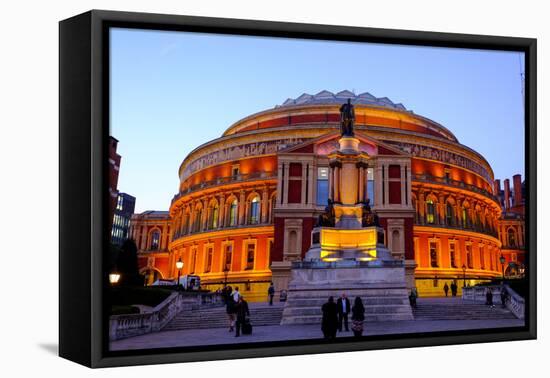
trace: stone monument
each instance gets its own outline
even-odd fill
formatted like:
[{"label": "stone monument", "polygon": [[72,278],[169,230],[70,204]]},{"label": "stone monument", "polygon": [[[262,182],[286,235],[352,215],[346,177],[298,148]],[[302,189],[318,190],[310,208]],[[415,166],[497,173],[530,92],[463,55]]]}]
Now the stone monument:
[{"label": "stone monument", "polygon": [[384,229],[379,226],[377,216],[370,208],[369,200],[365,199],[364,186],[366,169],[369,165],[369,155],[359,149],[360,140],[354,137],[354,124],[355,116],[353,106],[349,100],[340,108],[341,116],[341,137],[339,141],[339,149],[328,155],[330,161],[329,182],[329,200],[324,212],[319,217],[316,227],[312,231],[311,246],[303,260],[293,262],[287,300],[283,312],[281,324],[312,324],[321,322],[321,307],[331,295],[336,299],[344,292],[353,301],[356,296],[361,296],[366,310],[365,321],[413,320],[406,287],[404,260],[395,260],[384,243]]}]

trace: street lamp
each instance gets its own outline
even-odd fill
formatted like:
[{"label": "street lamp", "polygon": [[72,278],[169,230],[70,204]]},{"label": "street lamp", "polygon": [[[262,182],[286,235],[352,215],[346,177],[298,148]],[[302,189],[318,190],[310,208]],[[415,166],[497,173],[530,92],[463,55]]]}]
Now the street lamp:
[{"label": "street lamp", "polygon": [[506,262],[506,261],[505,257],[501,254],[500,258],[499,259],[500,262],[502,267],[502,277],[503,283],[505,278],[504,271],[504,266]]},{"label": "street lamp", "polygon": [[109,274],[109,281],[111,285],[116,285],[119,281],[120,277],[120,273],[114,271]]},{"label": "street lamp", "polygon": [[224,287],[227,287],[227,280],[229,269],[227,265],[224,268],[223,273],[224,271]]},{"label": "street lamp", "polygon": [[466,268],[465,264],[462,265],[463,277],[463,287],[466,287],[466,283],[465,279],[466,275]]},{"label": "street lamp", "polygon": [[181,256],[176,263],[176,267],[178,270],[178,275],[177,284],[178,288],[180,284],[180,279],[181,271],[184,265],[183,260],[182,262]]}]

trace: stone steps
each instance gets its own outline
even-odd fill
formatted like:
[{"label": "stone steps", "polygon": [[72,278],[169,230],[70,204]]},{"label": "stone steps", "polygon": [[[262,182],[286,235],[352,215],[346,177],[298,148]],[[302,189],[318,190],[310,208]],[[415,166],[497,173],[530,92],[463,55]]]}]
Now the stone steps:
[{"label": "stone steps", "polygon": [[490,307],[483,304],[459,303],[440,304],[430,303],[429,304],[429,299],[426,303],[418,304],[417,308],[412,310],[415,320],[463,320],[504,319],[515,319],[515,316],[507,309],[501,308],[500,306]]},{"label": "stone steps", "polygon": [[[228,328],[228,318],[225,307],[219,307],[217,308],[203,309],[192,311],[184,311],[177,315],[162,331],[195,329],[222,328]],[[256,307],[250,306],[250,320],[253,326],[280,325],[283,309],[282,305],[275,305],[269,306]]]}]

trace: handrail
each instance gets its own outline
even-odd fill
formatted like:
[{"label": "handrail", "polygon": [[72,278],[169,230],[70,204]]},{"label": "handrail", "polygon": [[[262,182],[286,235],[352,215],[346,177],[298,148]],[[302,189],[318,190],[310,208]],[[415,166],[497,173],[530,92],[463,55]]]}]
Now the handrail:
[{"label": "handrail", "polygon": [[173,292],[170,296],[158,305],[148,312],[137,314],[132,314],[112,315],[109,320],[109,340],[113,341],[159,331],[163,329],[179,312],[185,309],[195,309],[203,306],[222,305],[223,301],[219,293],[200,293],[191,295],[185,292]]},{"label": "handrail", "polygon": [[[489,285],[483,286],[462,287],[462,299],[478,302],[486,302],[486,292],[488,288],[491,288],[494,297],[501,298],[500,295],[503,285]],[[504,286],[508,294],[504,304],[513,314],[517,319],[524,319],[525,313],[525,300],[518,294],[506,283]]]}]

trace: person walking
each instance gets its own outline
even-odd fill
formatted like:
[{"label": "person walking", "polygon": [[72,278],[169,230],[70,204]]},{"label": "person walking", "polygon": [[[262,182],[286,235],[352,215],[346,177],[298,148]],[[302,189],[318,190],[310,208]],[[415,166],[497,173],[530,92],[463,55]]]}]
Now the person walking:
[{"label": "person walking", "polygon": [[416,308],[417,306],[417,293],[416,288],[412,288],[409,297],[409,301],[412,308]]},{"label": "person walking", "polygon": [[336,303],[334,301],[334,297],[330,296],[325,304],[322,305],[322,326],[321,328],[325,339],[329,340],[333,340],[336,336],[338,319],[337,316],[337,312],[338,312]]},{"label": "person walking", "polygon": [[239,337],[244,323],[246,322],[247,316],[250,316],[249,308],[247,303],[244,299],[243,296],[239,296],[239,299],[235,306],[236,320],[236,327],[235,325],[236,332],[235,337]]},{"label": "person walking", "polygon": [[352,313],[352,327],[351,327],[355,337],[359,337],[362,336],[363,330],[363,324],[365,317],[365,309],[362,301],[360,297],[356,297],[351,311]]},{"label": "person walking", "polygon": [[269,305],[273,305],[273,300],[275,292],[275,288],[274,287],[273,282],[271,282],[269,287],[268,289]]},{"label": "person walking", "polygon": [[227,286],[224,290],[224,298],[226,306],[226,312],[228,317],[229,325],[229,332],[233,332],[234,331],[235,321],[235,303],[231,294],[231,290],[232,290],[230,286]]},{"label": "person walking", "polygon": [[447,283],[446,282],[443,288],[445,293],[446,298],[448,295],[449,287]]},{"label": "person walking", "polygon": [[235,287],[235,289],[231,295],[233,300],[235,304],[238,303],[239,299],[241,296],[240,292],[238,287]]},{"label": "person walking", "polygon": [[492,307],[494,307],[493,301],[493,297],[492,290],[489,286],[486,290],[486,305],[488,305]]},{"label": "person walking", "polygon": [[453,297],[456,297],[457,293],[458,286],[457,286],[456,282],[453,281],[451,284],[450,289],[451,287],[451,292]]}]

